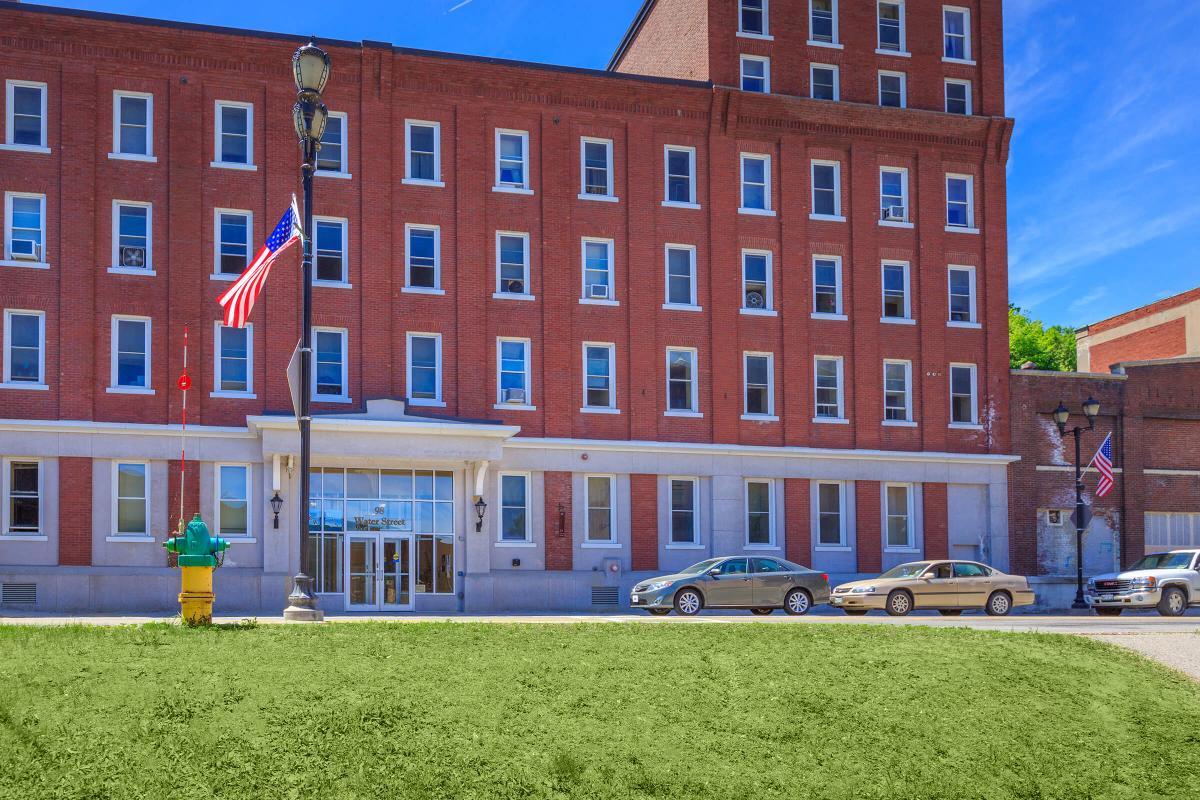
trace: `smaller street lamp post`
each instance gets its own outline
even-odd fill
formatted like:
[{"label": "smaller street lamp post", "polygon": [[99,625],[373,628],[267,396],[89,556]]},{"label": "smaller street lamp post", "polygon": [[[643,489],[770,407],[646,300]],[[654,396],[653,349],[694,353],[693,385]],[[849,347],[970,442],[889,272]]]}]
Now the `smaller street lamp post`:
[{"label": "smaller street lamp post", "polygon": [[[1069,430],[1074,435],[1075,455],[1075,489],[1076,493],[1075,520],[1077,539],[1077,589],[1072,608],[1079,609],[1089,608],[1084,599],[1083,557],[1083,539],[1085,527],[1081,457],[1081,432],[1094,430],[1096,417],[1099,415],[1100,403],[1090,396],[1083,404],[1083,411],[1088,423],[1087,427],[1076,426]],[[1069,410],[1061,401],[1053,413],[1053,417],[1062,437],[1066,436],[1068,432],[1066,425],[1070,415]]]}]

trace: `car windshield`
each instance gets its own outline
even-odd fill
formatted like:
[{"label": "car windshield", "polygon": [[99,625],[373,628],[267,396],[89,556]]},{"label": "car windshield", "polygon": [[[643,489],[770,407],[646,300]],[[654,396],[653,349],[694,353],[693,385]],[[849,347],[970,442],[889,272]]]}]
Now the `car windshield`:
[{"label": "car windshield", "polygon": [[930,562],[913,562],[899,565],[891,569],[879,576],[880,578],[889,579],[915,577],[921,574],[930,566]]},{"label": "car windshield", "polygon": [[1194,553],[1171,553],[1167,552],[1147,555],[1134,564],[1130,569],[1135,570],[1162,569],[1187,569],[1193,557]]},{"label": "car windshield", "polygon": [[721,559],[709,559],[690,566],[684,569],[680,570],[678,574],[699,574],[707,571],[717,565]]}]

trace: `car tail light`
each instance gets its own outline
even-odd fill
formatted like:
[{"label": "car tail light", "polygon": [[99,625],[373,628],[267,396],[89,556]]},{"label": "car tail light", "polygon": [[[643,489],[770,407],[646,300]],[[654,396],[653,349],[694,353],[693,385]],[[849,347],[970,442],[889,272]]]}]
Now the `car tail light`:
[{"label": "car tail light", "polygon": [[826,573],[822,573],[822,578],[827,584],[829,580],[829,575]]}]

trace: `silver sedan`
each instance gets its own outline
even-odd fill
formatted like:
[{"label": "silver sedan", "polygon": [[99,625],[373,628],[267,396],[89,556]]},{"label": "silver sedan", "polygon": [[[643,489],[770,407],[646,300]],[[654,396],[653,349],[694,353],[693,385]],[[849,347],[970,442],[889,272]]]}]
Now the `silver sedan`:
[{"label": "silver sedan", "polygon": [[664,615],[674,610],[683,615],[695,615],[703,608],[748,609],[757,614],[770,614],[775,608],[782,608],[787,614],[801,615],[806,613],[816,604],[829,602],[830,594],[828,575],[776,557],[731,556],[705,560],[674,574],[654,578],[638,583],[631,592],[631,608],[643,608],[653,615]]}]

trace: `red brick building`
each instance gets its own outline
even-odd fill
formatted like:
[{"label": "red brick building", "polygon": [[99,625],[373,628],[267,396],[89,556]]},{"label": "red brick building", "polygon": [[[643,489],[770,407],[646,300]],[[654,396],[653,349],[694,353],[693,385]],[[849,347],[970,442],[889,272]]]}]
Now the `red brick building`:
[{"label": "red brick building", "polygon": [[[624,597],[635,573],[668,572],[712,554],[788,557],[841,576],[953,551],[1007,565],[1008,377],[1005,166],[1012,123],[1004,115],[1000,0],[891,3],[648,0],[604,72],[419,51],[377,42],[323,42],[334,63],[324,100],[333,112],[316,181],[314,504],[314,559],[326,608],[586,607]],[[261,243],[299,186],[289,63],[294,37],[1,2],[5,136],[0,148],[0,190],[5,196],[4,382],[0,388],[5,517],[0,535],[0,583],[43,608],[170,606],[177,586],[157,544],[179,517],[182,332],[190,333],[185,515],[198,508],[233,545],[220,577],[225,608],[277,609],[295,563],[296,434],[284,369],[300,330],[298,254],[278,264],[245,332],[222,330],[216,299]],[[286,501],[277,531],[267,500],[277,492]],[[477,534],[474,498],[489,504]]]},{"label": "red brick building", "polygon": [[1200,355],[1200,287],[1080,328],[1076,332],[1078,369],[1082,372],[1104,372],[1120,362],[1178,358]]}]

